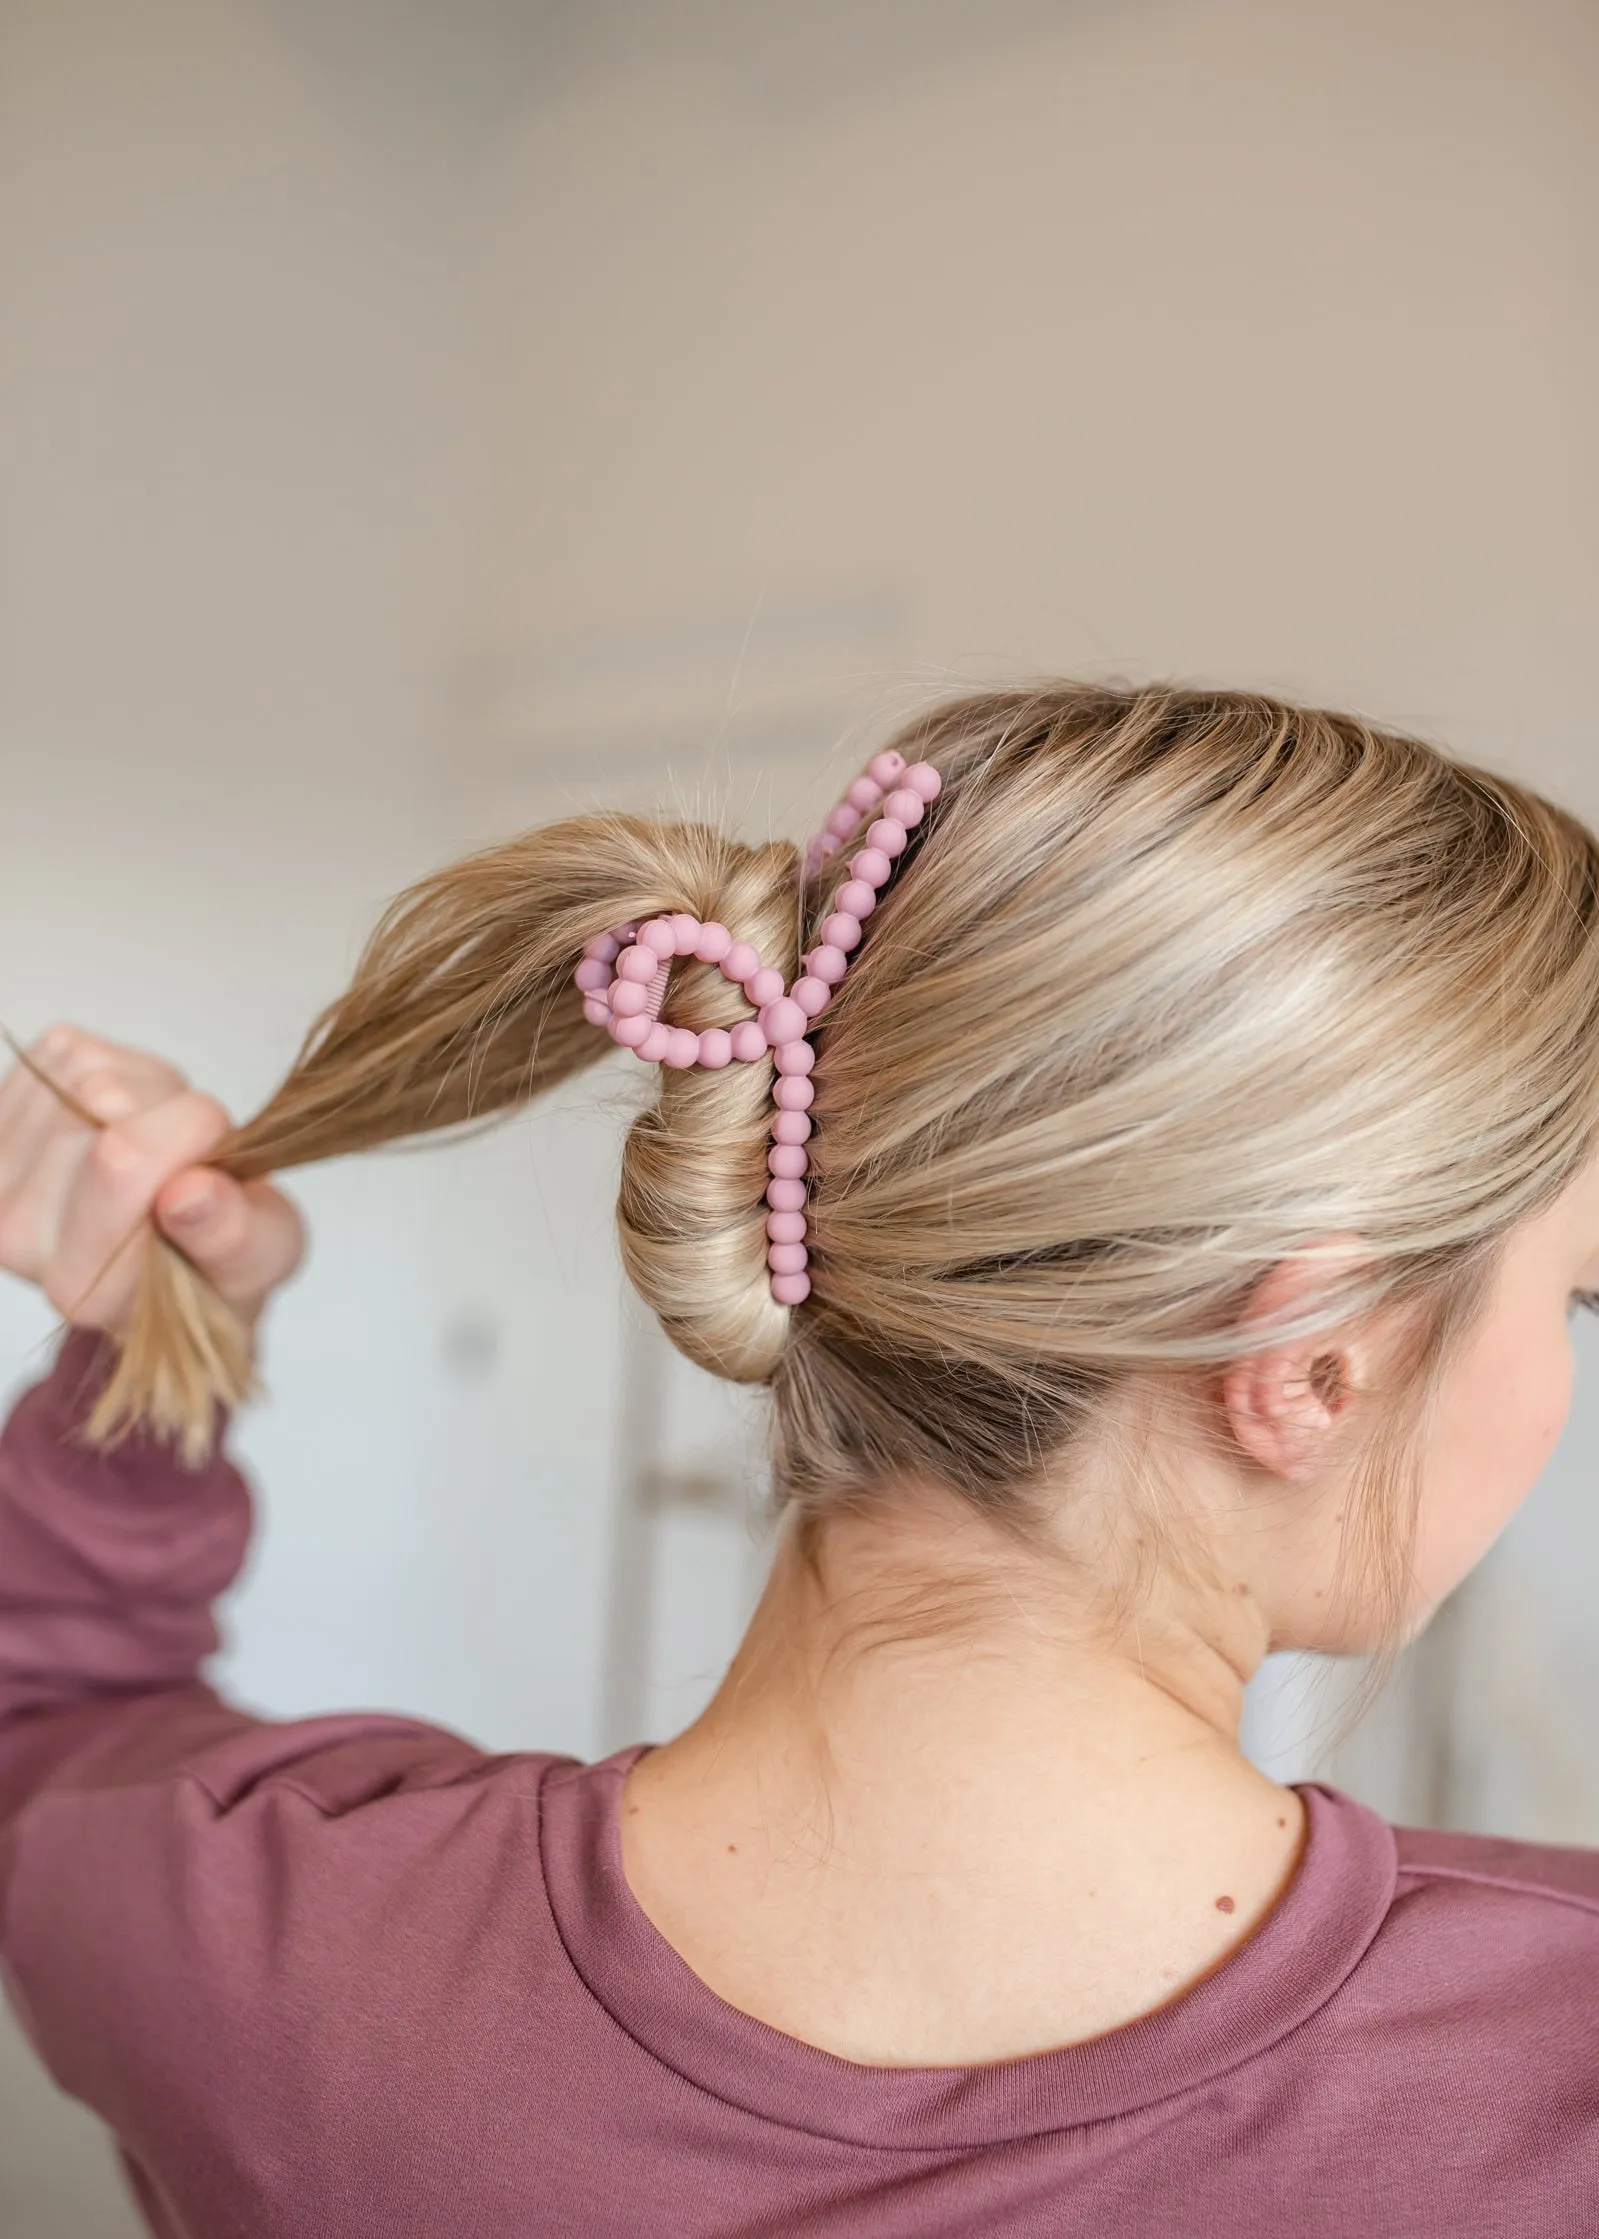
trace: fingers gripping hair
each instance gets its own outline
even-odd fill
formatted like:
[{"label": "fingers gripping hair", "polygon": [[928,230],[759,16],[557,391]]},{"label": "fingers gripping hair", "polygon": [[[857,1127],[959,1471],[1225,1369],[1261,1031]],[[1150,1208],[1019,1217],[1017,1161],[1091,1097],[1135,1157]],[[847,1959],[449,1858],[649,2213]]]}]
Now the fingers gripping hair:
[{"label": "fingers gripping hair", "polygon": [[[669,910],[715,915],[777,956],[797,951],[795,851],[784,843],[753,849],[706,828],[605,813],[534,830],[430,874],[394,900],[370,936],[349,987],[316,1019],[284,1083],[258,1114],[221,1143],[211,1162],[240,1181],[434,1132],[463,1129],[507,1114],[612,1051],[608,1037],[585,1020],[571,973],[585,941],[611,925]],[[173,1242],[152,1235],[117,1361],[88,1424],[90,1438],[109,1445],[141,1424],[177,1442],[187,1460],[203,1458],[216,1438],[218,1409],[236,1406],[255,1390],[250,1332]],[[727,1133],[722,1110],[730,1095],[750,1101],[749,1125],[734,1136],[750,1135],[754,1171],[761,1169],[764,1105],[756,1082],[716,1084],[663,1075],[660,1112],[640,1119],[634,1188],[624,1191],[624,1256],[641,1287],[695,1253],[695,1243],[672,1229],[670,1176],[661,1170],[693,1135]],[[715,1297],[712,1350],[735,1351],[735,1293],[759,1297],[765,1275],[760,1176],[750,1193],[748,1246],[742,1254],[718,1234],[709,1272]],[[702,1246],[725,1212],[726,1189],[702,1186]],[[692,1311],[679,1315],[678,1340],[693,1348]]]}]

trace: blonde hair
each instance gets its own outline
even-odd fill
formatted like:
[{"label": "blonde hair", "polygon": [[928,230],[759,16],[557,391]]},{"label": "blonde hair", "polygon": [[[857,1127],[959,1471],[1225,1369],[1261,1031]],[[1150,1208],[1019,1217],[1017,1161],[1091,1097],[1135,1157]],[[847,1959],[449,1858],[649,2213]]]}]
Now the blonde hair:
[{"label": "blonde hair", "polygon": [[[928,1479],[1007,1519],[1134,1377],[1184,1371],[1376,1308],[1405,1309],[1414,1339],[1368,1461],[1366,1557],[1397,1610],[1410,1458],[1444,1361],[1472,1321],[1507,1233],[1556,1195],[1592,1148],[1599,1125],[1599,845],[1572,816],[1509,780],[1352,717],[1238,692],[1055,685],[956,699],[910,724],[893,743],[944,776],[816,1036],[810,1300],[793,1310],[771,1300],[764,1255],[769,1066],[660,1073],[624,1151],[618,1218],[626,1271],[679,1349],[716,1374],[771,1386],[774,1492],[814,1516],[896,1480]],[[508,1112],[612,1049],[583,1018],[570,975],[585,939],[617,923],[671,910],[720,919],[790,978],[835,882],[804,879],[789,843],[748,846],[703,826],[603,814],[532,831],[430,876],[393,903],[274,1098],[222,1148],[216,1163],[242,1178]],[[250,1381],[245,1338],[190,1265],[163,1241],[149,1253],[134,1319],[93,1429],[107,1439],[143,1419],[203,1452],[217,1401],[239,1399]],[[1358,1231],[1371,1255],[1295,1321],[1245,1334],[1239,1312],[1261,1274],[1293,1251],[1336,1231]],[[663,1015],[694,1027],[736,1022],[745,1005],[712,967],[677,966]]]}]

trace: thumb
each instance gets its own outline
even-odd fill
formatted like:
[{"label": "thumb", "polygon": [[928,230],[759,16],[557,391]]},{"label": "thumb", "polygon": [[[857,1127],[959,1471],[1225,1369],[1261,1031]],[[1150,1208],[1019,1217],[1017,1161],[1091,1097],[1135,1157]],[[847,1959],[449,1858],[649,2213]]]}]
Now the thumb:
[{"label": "thumb", "polygon": [[294,1273],[304,1256],[304,1225],[297,1207],[283,1192],[264,1180],[243,1184],[211,1167],[190,1167],[171,1177],[154,1199],[155,1223],[227,1302],[246,1315],[257,1313],[272,1290]]}]

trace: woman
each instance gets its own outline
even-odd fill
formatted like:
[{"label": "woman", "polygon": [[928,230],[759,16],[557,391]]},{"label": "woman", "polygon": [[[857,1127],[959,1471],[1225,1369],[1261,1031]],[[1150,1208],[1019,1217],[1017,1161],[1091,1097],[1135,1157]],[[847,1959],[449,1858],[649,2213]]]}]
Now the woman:
[{"label": "woman", "polygon": [[[632,818],[580,818],[449,868],[399,901],[267,1110],[240,1130],[166,1065],[65,1028],[43,1038],[0,1090],[0,1262],[40,1284],[74,1329],[0,1439],[0,1880],[11,1995],[55,2076],[112,2124],[151,2227],[164,2235],[839,2234],[1578,2234],[1599,2215],[1599,1856],[1395,1828],[1332,1788],[1272,1783],[1238,1749],[1244,1685],[1274,1648],[1393,1654],[1482,1555],[1546,1464],[1570,1402],[1569,1316],[1599,1285],[1599,846],[1571,817],[1503,779],[1352,719],[1238,693],[1060,687],[960,700],[919,721],[854,784],[810,854]],[[273,1170],[513,1106],[620,1043],[661,1066],[624,1158],[619,1218],[627,1269],[675,1342],[702,1365],[771,1390],[773,1489],[786,1519],[768,1589],[717,1698],[684,1735],[598,1763],[482,1752],[418,1721],[364,1714],[276,1724],[222,1701],[198,1676],[248,1535],[247,1493],[215,1437],[249,1382],[253,1327],[301,1244]]]}]

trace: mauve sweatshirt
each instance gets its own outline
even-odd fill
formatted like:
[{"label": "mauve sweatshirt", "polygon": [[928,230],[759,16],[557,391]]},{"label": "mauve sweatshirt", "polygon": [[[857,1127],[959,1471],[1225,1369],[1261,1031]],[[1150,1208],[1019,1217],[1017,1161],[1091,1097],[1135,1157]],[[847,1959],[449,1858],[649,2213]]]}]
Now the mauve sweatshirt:
[{"label": "mauve sweatshirt", "polygon": [[595,1765],[542,1754],[489,1755],[431,1724],[368,1712],[276,1723],[222,1701],[197,1675],[217,1640],[210,1605],[239,1569],[250,1525],[247,1487],[226,1458],[189,1472],[147,1436],[99,1457],[74,1439],[103,1351],[79,1334],[0,1433],[0,1944],[10,1996],[49,2071],[112,2127],[146,2218],[171,2239],[511,2239],[511,2235],[923,2239],[1103,2238],[1592,2239],[1599,2222],[1599,1853],[1397,1829],[1335,1789],[1307,1783],[1309,1842],[1280,1905],[1220,1970],[1164,2009],[1090,2042],[989,2067],[917,2071],[862,2067],[791,2039],[721,2002],[652,1928],[621,1873],[617,1804],[634,1748]]}]

